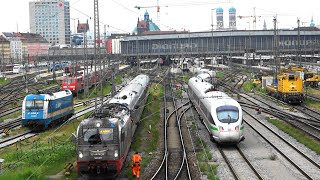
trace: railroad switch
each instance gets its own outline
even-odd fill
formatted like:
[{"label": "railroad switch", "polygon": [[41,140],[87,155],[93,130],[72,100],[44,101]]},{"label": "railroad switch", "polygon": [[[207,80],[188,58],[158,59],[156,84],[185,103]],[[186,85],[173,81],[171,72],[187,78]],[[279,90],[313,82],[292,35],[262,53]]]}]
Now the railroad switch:
[{"label": "railroad switch", "polygon": [[69,163],[71,162],[67,163],[66,163],[65,167],[64,165],[65,173],[63,173],[67,176],[69,176],[71,173],[74,166],[73,167],[73,163]]}]

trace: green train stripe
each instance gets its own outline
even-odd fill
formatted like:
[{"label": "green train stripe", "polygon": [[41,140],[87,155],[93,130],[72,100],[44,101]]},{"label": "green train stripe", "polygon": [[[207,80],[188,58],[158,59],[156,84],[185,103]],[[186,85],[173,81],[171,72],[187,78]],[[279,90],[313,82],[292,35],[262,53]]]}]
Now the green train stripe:
[{"label": "green train stripe", "polygon": [[218,131],[218,128],[214,126],[212,126],[212,128],[214,131]]}]

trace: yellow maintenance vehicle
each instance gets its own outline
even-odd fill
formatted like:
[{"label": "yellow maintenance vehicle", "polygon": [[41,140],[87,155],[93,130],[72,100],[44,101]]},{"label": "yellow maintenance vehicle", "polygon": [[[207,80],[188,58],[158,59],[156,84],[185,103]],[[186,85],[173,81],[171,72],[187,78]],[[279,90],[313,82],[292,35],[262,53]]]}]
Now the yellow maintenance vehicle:
[{"label": "yellow maintenance vehicle", "polygon": [[316,74],[315,74],[312,72],[305,72],[304,75],[304,82],[305,86],[318,87],[320,80],[320,75]]},{"label": "yellow maintenance vehicle", "polygon": [[292,73],[296,74],[297,75],[301,77],[299,78],[303,78],[304,84],[305,86],[318,87],[318,86],[320,82],[320,75],[316,74],[312,72],[309,72],[305,67],[297,66],[290,66],[286,69],[282,69],[283,72]]},{"label": "yellow maintenance vehicle", "polygon": [[253,78],[252,83],[257,85],[262,83],[261,82],[259,79],[254,79]]},{"label": "yellow maintenance vehicle", "polygon": [[293,104],[299,104],[303,102],[305,97],[303,85],[303,81],[297,75],[293,74],[286,73],[282,73],[282,74],[277,76],[277,78],[274,83],[270,85],[266,85],[266,90],[269,95],[276,97],[276,98],[288,103]]}]

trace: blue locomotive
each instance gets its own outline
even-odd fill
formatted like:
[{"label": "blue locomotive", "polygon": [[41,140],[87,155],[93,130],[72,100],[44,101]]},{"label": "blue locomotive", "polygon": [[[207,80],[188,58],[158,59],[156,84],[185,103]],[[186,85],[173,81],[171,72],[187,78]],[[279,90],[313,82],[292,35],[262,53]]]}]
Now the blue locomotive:
[{"label": "blue locomotive", "polygon": [[73,100],[73,96],[71,90],[62,91],[50,94],[31,94],[26,96],[23,101],[22,108],[22,127],[28,127],[33,130],[43,130],[49,127],[55,126],[55,125],[65,121],[69,119],[74,113]]}]

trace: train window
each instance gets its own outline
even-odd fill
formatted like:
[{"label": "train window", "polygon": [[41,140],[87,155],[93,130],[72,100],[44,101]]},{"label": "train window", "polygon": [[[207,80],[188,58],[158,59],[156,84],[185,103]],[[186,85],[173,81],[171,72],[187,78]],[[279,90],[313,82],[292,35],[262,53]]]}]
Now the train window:
[{"label": "train window", "polygon": [[110,141],[114,140],[113,139],[113,129],[109,128],[100,128],[99,131],[100,136],[103,142]]},{"label": "train window", "polygon": [[43,100],[27,100],[26,103],[26,109],[42,109],[44,104]]},{"label": "train window", "polygon": [[64,84],[65,83],[69,84],[74,82],[74,79],[72,78],[65,78],[64,80]]},{"label": "train window", "polygon": [[208,90],[205,91],[205,93],[212,92],[212,91],[216,91],[214,87],[215,86],[211,86]]},{"label": "train window", "polygon": [[237,107],[233,106],[221,106],[216,109],[216,111],[218,120],[223,123],[231,123],[236,122],[239,118],[239,111]]},{"label": "train window", "polygon": [[122,132],[121,135],[121,141],[124,141],[125,139],[125,132]]},{"label": "train window", "polygon": [[289,81],[294,81],[294,75],[289,75]]},{"label": "train window", "polygon": [[44,103],[43,100],[35,100],[35,108],[39,108],[39,109],[43,108]]},{"label": "train window", "polygon": [[85,142],[91,144],[89,145],[101,144],[101,140],[100,135],[97,130],[99,129],[91,129],[87,128],[89,129],[84,129],[83,132],[84,136],[84,140]]},{"label": "train window", "polygon": [[25,104],[26,104],[26,108],[29,109],[33,108],[34,106],[34,101],[32,100],[27,100]]},{"label": "train window", "polygon": [[210,113],[207,117],[208,117],[208,121],[213,124],[215,125],[215,123]]}]

